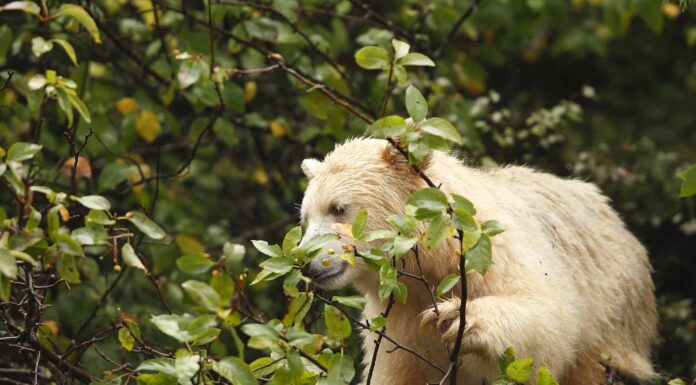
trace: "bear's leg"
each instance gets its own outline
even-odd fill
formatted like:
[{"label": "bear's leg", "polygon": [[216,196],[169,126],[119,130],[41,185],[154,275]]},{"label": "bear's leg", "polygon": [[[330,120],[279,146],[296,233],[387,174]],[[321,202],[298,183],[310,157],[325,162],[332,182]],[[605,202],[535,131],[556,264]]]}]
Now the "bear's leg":
[{"label": "bear's leg", "polygon": [[[461,354],[473,353],[493,358],[497,357],[509,347],[513,347],[520,357],[533,356],[536,366],[544,363],[555,376],[562,376],[574,359],[574,352],[579,336],[578,318],[568,304],[548,296],[485,296],[468,301],[466,309],[466,325],[462,342]],[[460,299],[456,297],[438,304],[439,318],[431,308],[422,314],[422,326],[430,325],[435,322],[437,326],[442,332],[442,340],[452,346],[455,342],[459,326]]]}]

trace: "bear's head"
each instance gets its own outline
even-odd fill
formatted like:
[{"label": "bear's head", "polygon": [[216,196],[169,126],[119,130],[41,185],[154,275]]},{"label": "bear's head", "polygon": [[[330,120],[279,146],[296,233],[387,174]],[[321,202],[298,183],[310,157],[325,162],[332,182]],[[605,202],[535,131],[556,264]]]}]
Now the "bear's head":
[{"label": "bear's head", "polygon": [[[302,169],[309,181],[301,206],[301,221],[304,231],[302,244],[318,234],[335,233],[342,227],[336,224],[350,224],[361,210],[367,209],[369,214],[366,231],[392,228],[385,219],[392,214],[403,214],[405,203],[410,194],[423,187],[423,183],[408,163],[405,157],[386,140],[361,138],[351,140],[339,145],[321,161],[314,159],[307,159],[302,162]],[[320,255],[313,259],[304,272],[321,288],[336,289],[353,282],[361,290],[374,289],[380,283],[377,274],[369,270],[361,259],[357,258],[354,266],[339,258],[344,243],[341,239],[327,243]],[[425,170],[429,161],[425,160],[420,167]],[[358,245],[358,250],[368,247],[377,245]]]}]

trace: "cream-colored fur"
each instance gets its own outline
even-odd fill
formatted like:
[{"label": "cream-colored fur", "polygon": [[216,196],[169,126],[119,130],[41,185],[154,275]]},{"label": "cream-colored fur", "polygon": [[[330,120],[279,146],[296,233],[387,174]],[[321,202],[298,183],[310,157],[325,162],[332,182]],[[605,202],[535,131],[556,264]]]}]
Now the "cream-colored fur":
[{"label": "cream-colored fur", "polygon": [[[611,357],[611,363],[624,374],[641,381],[656,376],[648,358],[650,345],[655,333],[656,315],[650,264],[645,249],[627,229],[609,203],[593,184],[560,178],[525,167],[505,167],[484,171],[468,167],[447,154],[435,151],[425,168],[426,173],[444,192],[464,195],[476,205],[478,223],[494,218],[505,226],[506,231],[492,239],[494,264],[485,276],[468,273],[467,325],[460,357],[458,384],[490,384],[496,375],[495,358],[508,347],[513,347],[521,357],[533,357],[537,365],[544,362],[562,385],[595,384],[602,381],[601,355]],[[384,219],[389,214],[402,214],[407,197],[426,184],[391,151],[387,141],[376,139],[354,139],[340,145],[322,161],[306,160],[302,165],[310,180],[302,205],[302,216],[306,229],[305,240],[313,235],[330,231],[333,222],[349,223],[362,208],[369,210],[368,229],[390,228]],[[459,288],[455,288],[440,305],[439,329],[436,324],[430,297],[420,282],[404,276],[400,279],[408,286],[408,302],[394,305],[388,319],[387,334],[400,343],[416,350],[446,370],[448,363],[445,343],[453,344],[458,326]],[[309,266],[320,286],[335,288],[351,283],[367,297],[364,318],[373,319],[386,309],[377,296],[379,277],[359,261],[355,267],[348,266],[333,255],[323,254]],[[388,385],[422,384],[439,381],[442,375],[413,355],[383,340],[371,384]],[[450,238],[433,252],[419,254],[423,270],[430,283],[436,286],[445,275],[458,273],[457,242]],[[363,331],[366,368],[371,360],[376,335]],[[408,253],[399,269],[418,274],[413,253]],[[330,212],[333,204],[340,204],[343,213]],[[325,258],[332,260],[328,268],[317,261]],[[426,326],[419,327],[422,317]]]}]

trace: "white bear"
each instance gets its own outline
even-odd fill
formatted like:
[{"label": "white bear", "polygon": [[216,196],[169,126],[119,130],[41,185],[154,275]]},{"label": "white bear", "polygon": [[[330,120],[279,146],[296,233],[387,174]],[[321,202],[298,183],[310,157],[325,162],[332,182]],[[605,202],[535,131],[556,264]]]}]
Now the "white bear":
[{"label": "white bear", "polygon": [[[513,347],[520,357],[533,357],[536,365],[545,364],[562,385],[603,384],[605,368],[599,363],[606,359],[624,375],[641,381],[656,377],[649,359],[649,349],[656,331],[656,310],[650,263],[645,249],[629,231],[595,185],[581,181],[564,179],[524,167],[514,166],[483,170],[468,167],[452,156],[434,150],[420,168],[447,194],[454,193],[467,197],[477,207],[476,222],[497,219],[507,230],[492,239],[494,264],[484,276],[474,273],[467,274],[466,327],[462,343],[458,384],[491,384],[497,373],[494,360],[508,347]],[[350,223],[360,210],[367,208],[369,213],[368,230],[390,228],[384,218],[391,214],[403,214],[406,200],[414,192],[427,186],[402,157],[386,140],[362,138],[340,144],[322,161],[307,158],[301,166],[309,181],[302,204],[301,214],[306,240],[317,234],[334,232],[333,223]],[[459,288],[453,289],[439,305],[440,317],[433,312],[431,296],[420,281],[403,275],[400,280],[408,286],[407,304],[396,303],[389,315],[385,333],[400,344],[413,349],[445,370],[449,367],[445,343],[453,344],[458,326]],[[358,259],[354,267],[339,259],[338,253],[325,252],[309,264],[308,273],[318,286],[332,290],[352,283],[368,300],[363,316],[369,320],[384,312],[386,304],[378,299],[379,276]],[[443,374],[418,357],[383,339],[372,380],[375,385],[397,385],[438,383]],[[458,274],[457,240],[450,238],[434,251],[426,252],[420,247],[419,258],[425,276],[433,287],[449,274]],[[364,330],[365,379],[377,336]],[[419,274],[414,252],[409,252],[400,269],[413,274]],[[341,248],[339,243],[328,247]]]}]

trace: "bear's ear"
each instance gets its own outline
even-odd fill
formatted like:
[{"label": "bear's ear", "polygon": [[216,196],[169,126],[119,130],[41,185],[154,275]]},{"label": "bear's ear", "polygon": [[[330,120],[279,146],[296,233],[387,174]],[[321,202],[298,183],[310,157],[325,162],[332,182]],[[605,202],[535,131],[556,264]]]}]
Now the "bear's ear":
[{"label": "bear's ear", "polygon": [[312,158],[306,158],[301,164],[301,168],[306,177],[310,180],[314,178],[318,172],[321,166],[321,162],[316,159]]},{"label": "bear's ear", "polygon": [[[413,172],[413,170],[404,154],[392,145],[388,144],[384,149],[381,156],[386,163],[394,169],[409,172]],[[428,153],[417,166],[420,170],[424,171],[429,168],[433,154],[432,150],[428,152]],[[397,139],[396,143],[401,146],[400,142]],[[403,152],[406,152],[405,147]]]}]

